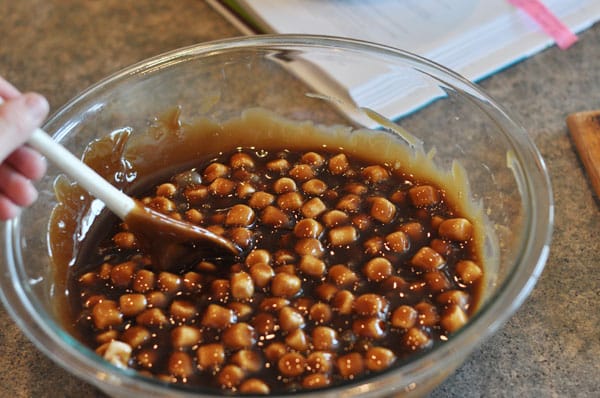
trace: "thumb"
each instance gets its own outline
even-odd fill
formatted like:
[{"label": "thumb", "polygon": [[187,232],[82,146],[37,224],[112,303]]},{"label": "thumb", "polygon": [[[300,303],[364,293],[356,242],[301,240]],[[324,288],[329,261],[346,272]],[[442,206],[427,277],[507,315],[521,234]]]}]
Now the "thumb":
[{"label": "thumb", "polygon": [[44,97],[35,93],[28,93],[7,101],[0,106],[0,162],[4,161],[5,158],[17,148],[24,144],[35,129],[40,126],[48,113],[49,109],[48,103]]}]

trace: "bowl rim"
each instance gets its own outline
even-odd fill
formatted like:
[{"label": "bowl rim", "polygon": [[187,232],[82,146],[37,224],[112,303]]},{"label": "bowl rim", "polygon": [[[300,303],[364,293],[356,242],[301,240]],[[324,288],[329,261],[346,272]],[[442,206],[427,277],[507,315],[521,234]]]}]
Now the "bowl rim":
[{"label": "bowl rim", "polygon": [[[541,155],[523,127],[483,90],[458,74],[430,60],[403,50],[383,45],[354,39],[316,35],[274,34],[268,35],[237,37],[196,44],[169,51],[146,59],[124,68],[92,85],[71,99],[51,116],[44,125],[49,125],[58,120],[71,108],[108,85],[152,70],[163,65],[187,61],[201,55],[217,52],[259,48],[302,47],[332,48],[340,46],[344,50],[383,54],[401,58],[410,64],[443,77],[446,84],[450,83],[467,93],[485,101],[495,112],[494,118],[500,118],[514,134],[506,136],[512,141],[520,165],[523,157],[529,158],[534,167],[531,171],[537,175],[535,187],[530,178],[524,177],[523,195],[530,200],[526,214],[532,222],[527,223],[522,251],[516,260],[528,266],[515,267],[502,284],[462,329],[455,333],[449,341],[413,358],[400,369],[408,375],[418,375],[425,364],[439,360],[451,354],[458,346],[469,345],[471,351],[503,325],[525,301],[540,277],[548,257],[553,226],[554,206],[549,175]],[[15,258],[20,261],[18,239],[20,216],[6,223],[4,230],[6,251],[5,258],[9,274],[4,276],[10,283],[9,289],[0,289],[0,296],[10,315],[35,345],[58,364],[79,377],[101,388],[107,384],[130,388],[134,391],[190,394],[194,396],[198,394],[177,388],[153,378],[145,377],[130,369],[120,369],[97,357],[92,350],[80,343],[53,321],[44,320],[31,300],[23,300],[27,295],[20,282]],[[354,382],[321,390],[300,392],[294,396],[337,395],[342,394],[382,392],[392,392],[395,388],[391,380],[398,381],[397,371],[392,370]],[[544,232],[542,238],[532,232]],[[480,342],[476,345],[471,342],[475,337]],[[127,375],[126,382],[119,378]],[[220,395],[206,391],[207,395]],[[60,140],[60,136],[55,134],[55,139]]]}]

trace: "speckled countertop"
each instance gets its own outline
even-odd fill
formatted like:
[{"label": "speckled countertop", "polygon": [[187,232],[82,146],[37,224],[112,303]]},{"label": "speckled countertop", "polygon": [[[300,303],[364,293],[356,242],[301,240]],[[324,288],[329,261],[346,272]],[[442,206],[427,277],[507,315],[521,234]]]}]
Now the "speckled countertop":
[{"label": "speckled countertop", "polygon": [[[580,35],[580,41],[567,51],[551,48],[481,82],[481,86],[522,122],[544,157],[551,175],[556,206],[554,238],[546,268],[532,294],[516,315],[489,340],[479,347],[455,373],[432,393],[430,397],[600,397],[600,209],[566,128],[565,117],[571,112],[600,108],[600,23]],[[166,51],[196,43],[238,35],[237,31],[201,0],[109,0],[84,2],[73,0],[0,0],[0,73],[22,90],[36,90],[47,96],[54,110],[94,82],[130,64]],[[4,309],[0,309],[0,397],[104,397],[101,392],[72,376],[38,351],[11,320]]]}]

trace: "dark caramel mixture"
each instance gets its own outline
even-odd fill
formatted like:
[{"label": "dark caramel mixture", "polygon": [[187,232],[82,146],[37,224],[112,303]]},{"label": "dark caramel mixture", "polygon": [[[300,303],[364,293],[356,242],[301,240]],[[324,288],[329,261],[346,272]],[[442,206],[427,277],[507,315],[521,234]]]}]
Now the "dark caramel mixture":
[{"label": "dark caramel mixture", "polygon": [[131,367],[149,375],[195,387],[249,394],[263,394],[328,387],[380,372],[406,361],[415,353],[442,343],[465,323],[475,307],[483,279],[482,266],[475,247],[474,225],[449,202],[447,192],[426,181],[421,181],[387,164],[378,164],[341,151],[258,148],[244,148],[205,157],[188,170],[156,184],[139,196],[144,204],[167,215],[201,225],[228,238],[245,250],[239,258],[207,258],[194,266],[166,271],[156,269],[127,226],[108,218],[96,227],[92,243],[80,251],[68,279],[73,321],[79,338],[115,365]]}]

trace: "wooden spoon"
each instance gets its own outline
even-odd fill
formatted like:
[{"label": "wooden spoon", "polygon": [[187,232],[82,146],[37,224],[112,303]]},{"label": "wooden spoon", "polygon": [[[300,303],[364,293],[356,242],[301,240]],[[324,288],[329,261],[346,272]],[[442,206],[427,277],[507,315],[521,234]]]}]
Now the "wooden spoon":
[{"label": "wooden spoon", "polygon": [[203,257],[215,258],[221,256],[239,255],[242,251],[234,243],[208,230],[183,221],[176,220],[144,206],[139,202],[120,191],[40,129],[36,129],[28,141],[29,145],[37,150],[94,196],[103,201],[106,206],[128,225],[129,229],[135,234],[142,247],[149,251],[155,267],[162,270],[175,268],[182,269],[188,266],[191,261],[197,261]]}]

